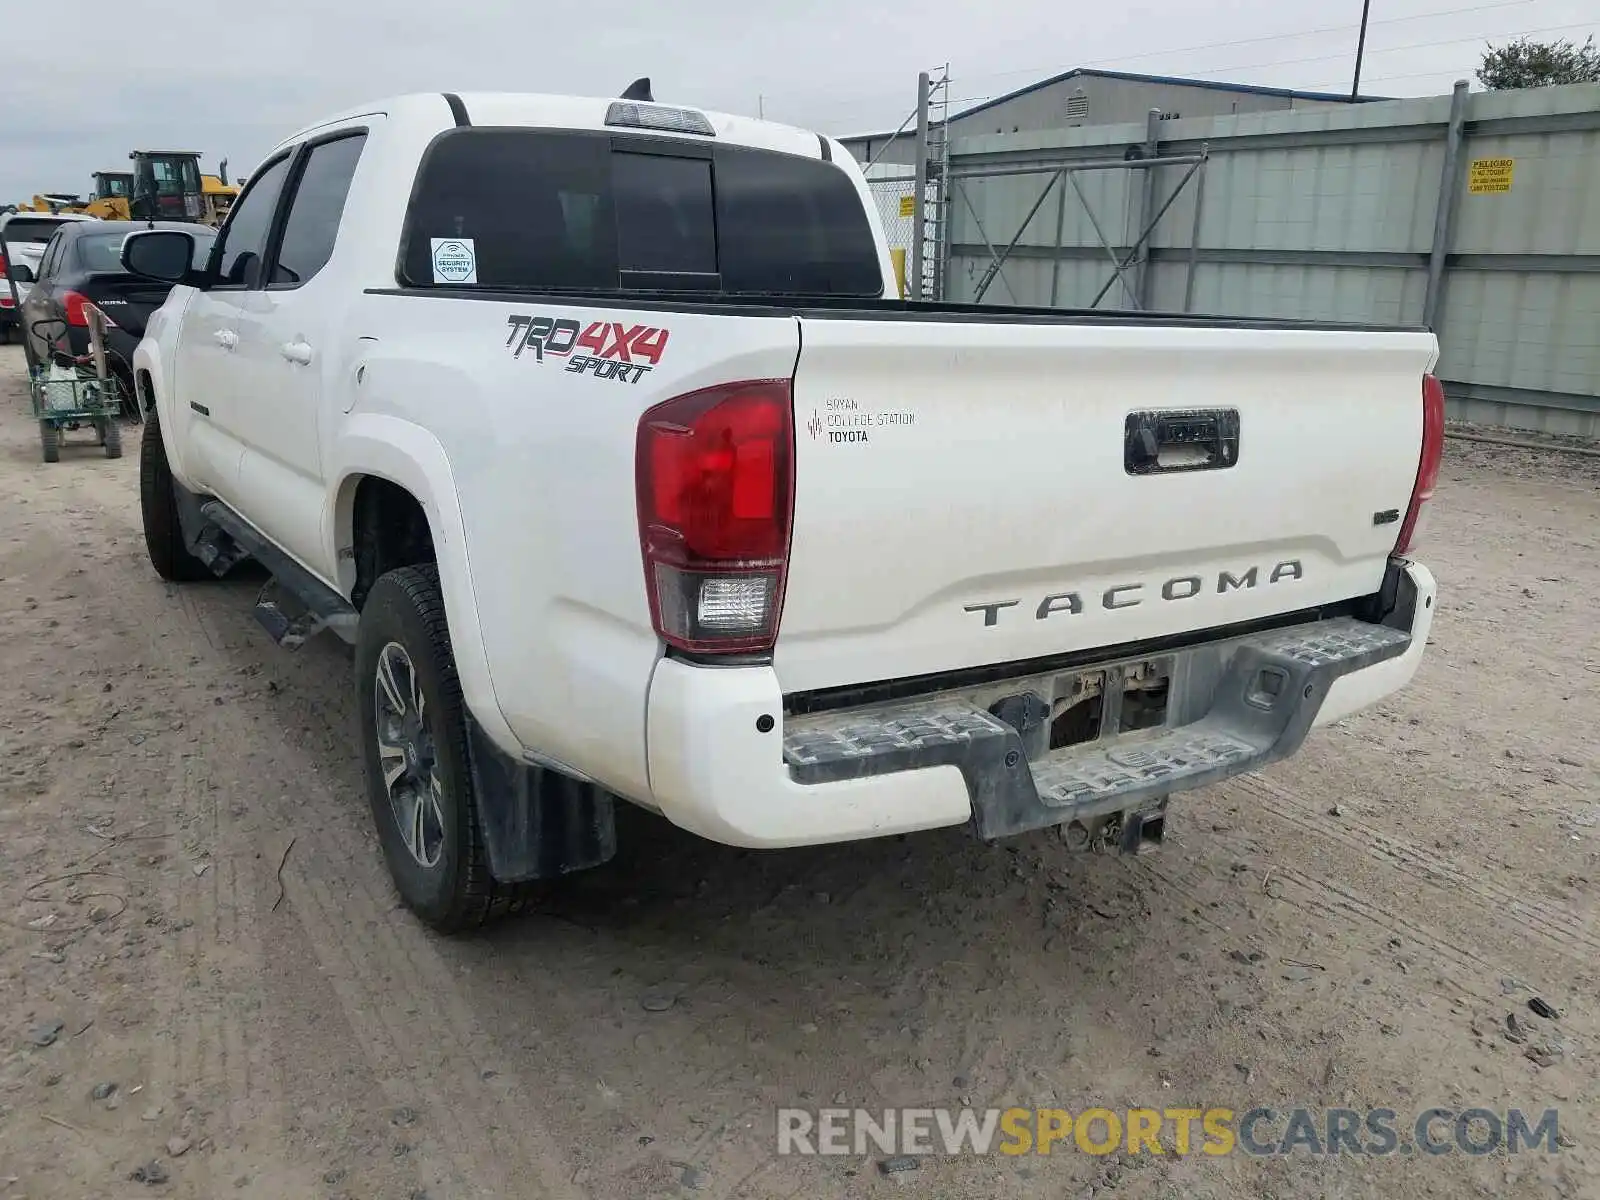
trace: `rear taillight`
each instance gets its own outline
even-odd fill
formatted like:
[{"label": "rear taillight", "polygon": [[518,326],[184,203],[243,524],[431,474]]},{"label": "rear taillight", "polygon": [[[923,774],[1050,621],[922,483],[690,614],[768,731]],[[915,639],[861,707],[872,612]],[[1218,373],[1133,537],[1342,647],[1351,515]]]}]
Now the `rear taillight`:
[{"label": "rear taillight", "polygon": [[[86,327],[88,323],[86,309],[92,302],[83,294],[67,289],[61,296],[61,301],[64,306],[67,324],[76,327]],[[116,328],[115,322],[102,311],[106,326]]]},{"label": "rear taillight", "polygon": [[61,298],[65,311],[66,319],[68,324],[75,327],[87,327],[86,306],[88,302],[86,297],[75,291],[67,290],[62,293]]},{"label": "rear taillight", "polygon": [[4,254],[0,254],[0,278],[6,278],[9,274],[9,266],[7,258]]},{"label": "rear taillight", "polygon": [[1425,526],[1425,511],[1435,489],[1442,459],[1445,427],[1445,398],[1442,384],[1435,376],[1428,374],[1423,376],[1422,393],[1423,415],[1422,445],[1418,469],[1408,511],[1395,547],[1395,555],[1409,554],[1420,538]]},{"label": "rear taillight", "polygon": [[670,645],[694,653],[770,652],[775,640],[783,597],[793,503],[793,440],[790,383],[783,379],[719,385],[679,396],[652,407],[639,420],[636,449],[636,485],[641,546],[652,621],[658,636]]}]

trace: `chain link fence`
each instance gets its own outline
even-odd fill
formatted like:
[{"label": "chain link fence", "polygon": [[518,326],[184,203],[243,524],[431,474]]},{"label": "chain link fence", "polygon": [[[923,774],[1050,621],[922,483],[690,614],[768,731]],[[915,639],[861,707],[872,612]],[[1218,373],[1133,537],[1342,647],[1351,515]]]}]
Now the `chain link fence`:
[{"label": "chain link fence", "polygon": [[868,181],[890,249],[909,262],[911,245],[916,232],[912,209],[912,200],[915,188],[915,178],[906,168],[896,166],[887,171],[882,167],[869,168]]}]

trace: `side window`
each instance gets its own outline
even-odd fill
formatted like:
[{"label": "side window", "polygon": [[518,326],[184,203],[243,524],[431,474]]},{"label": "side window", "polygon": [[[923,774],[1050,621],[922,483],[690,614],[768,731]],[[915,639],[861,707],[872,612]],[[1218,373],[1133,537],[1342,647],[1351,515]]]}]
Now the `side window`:
[{"label": "side window", "polygon": [[54,275],[64,240],[60,232],[51,237],[41,261],[39,275],[40,281]]},{"label": "side window", "polygon": [[366,139],[362,133],[323,143],[312,148],[294,191],[271,279],[271,287],[296,287],[314,277],[331,258],[348,192]]},{"label": "side window", "polygon": [[229,219],[219,237],[212,259],[215,264],[219,287],[254,287],[260,280],[267,245],[278,201],[288,172],[291,156],[285,155],[257,172],[231,211]]}]

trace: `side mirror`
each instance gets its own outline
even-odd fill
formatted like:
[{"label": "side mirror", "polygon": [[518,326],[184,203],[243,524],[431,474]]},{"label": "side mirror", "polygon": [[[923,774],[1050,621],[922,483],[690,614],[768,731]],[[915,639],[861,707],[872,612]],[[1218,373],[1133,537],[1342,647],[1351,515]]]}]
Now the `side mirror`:
[{"label": "side mirror", "polygon": [[192,277],[191,265],[196,247],[192,234],[177,230],[146,230],[133,233],[124,238],[119,261],[124,269],[137,276],[158,282],[176,285],[190,281]]},{"label": "side mirror", "polygon": [[36,277],[31,267],[19,263],[10,265],[9,275],[12,279],[20,283],[32,283],[36,281]]}]

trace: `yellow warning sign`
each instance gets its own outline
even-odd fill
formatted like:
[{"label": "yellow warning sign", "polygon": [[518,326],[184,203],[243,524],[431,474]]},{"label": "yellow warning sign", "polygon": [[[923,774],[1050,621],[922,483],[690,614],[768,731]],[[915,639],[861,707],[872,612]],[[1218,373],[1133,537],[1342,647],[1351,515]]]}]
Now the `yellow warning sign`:
[{"label": "yellow warning sign", "polygon": [[1468,194],[1484,194],[1509,193],[1512,189],[1515,160],[1511,158],[1488,158],[1471,160],[1469,167]]},{"label": "yellow warning sign", "polygon": [[899,215],[903,218],[911,218],[914,214],[914,197],[910,195],[905,195],[900,198],[899,205]]}]

